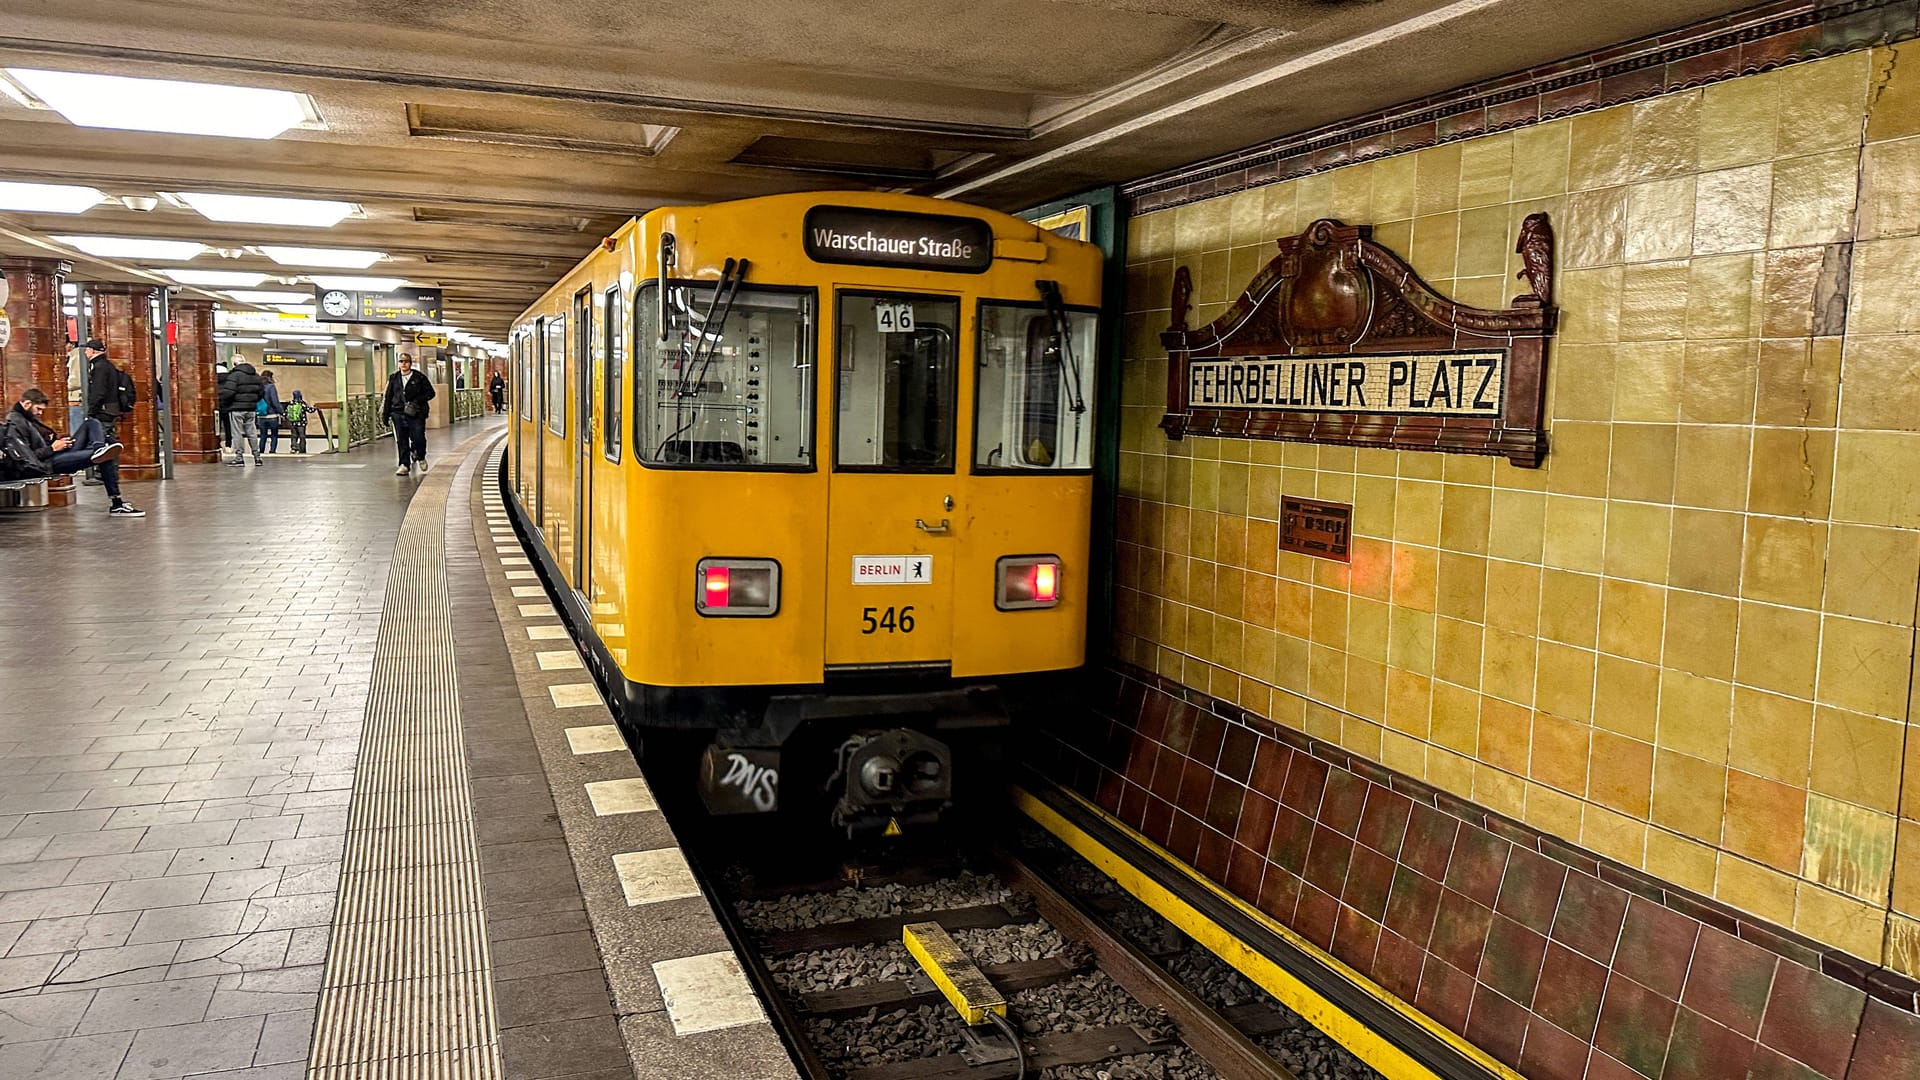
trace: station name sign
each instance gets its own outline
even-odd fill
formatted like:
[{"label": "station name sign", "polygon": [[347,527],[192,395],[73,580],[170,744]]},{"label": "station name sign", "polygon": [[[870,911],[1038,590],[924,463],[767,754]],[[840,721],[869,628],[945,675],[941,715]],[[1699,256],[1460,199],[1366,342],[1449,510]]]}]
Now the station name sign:
[{"label": "station name sign", "polygon": [[408,288],[385,292],[330,289],[314,286],[315,300],[320,317],[329,320],[358,323],[435,324],[442,322],[442,293],[440,289]]},{"label": "station name sign", "polygon": [[954,216],[920,214],[842,206],[815,206],[806,213],[803,226],[803,247],[809,258],[819,262],[965,273],[983,273],[993,262],[993,235],[991,226],[981,219]]},{"label": "station name sign", "polygon": [[1307,356],[1291,355],[1194,358],[1188,362],[1188,405],[1195,408],[1277,410],[1372,414],[1409,414],[1499,418],[1502,412],[1507,358],[1505,350],[1463,352]]}]

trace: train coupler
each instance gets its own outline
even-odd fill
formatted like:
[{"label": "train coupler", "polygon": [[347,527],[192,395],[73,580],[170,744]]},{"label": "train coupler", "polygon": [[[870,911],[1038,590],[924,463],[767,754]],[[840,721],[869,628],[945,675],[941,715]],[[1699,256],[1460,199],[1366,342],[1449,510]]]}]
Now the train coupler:
[{"label": "train coupler", "polygon": [[876,831],[896,836],[907,827],[935,823],[952,801],[952,751],[945,743],[912,729],[897,728],[850,736],[838,749],[836,770],[828,783],[829,792],[839,792],[832,813],[832,822],[852,833]]}]

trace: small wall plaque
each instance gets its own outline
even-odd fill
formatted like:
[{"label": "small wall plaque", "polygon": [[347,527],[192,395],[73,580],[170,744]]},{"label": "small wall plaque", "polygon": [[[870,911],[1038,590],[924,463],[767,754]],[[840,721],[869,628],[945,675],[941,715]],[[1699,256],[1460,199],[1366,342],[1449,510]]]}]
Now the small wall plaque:
[{"label": "small wall plaque", "polygon": [[1350,526],[1352,510],[1351,505],[1288,497],[1282,499],[1278,547],[1284,551],[1291,551],[1315,557],[1345,562],[1350,562]]}]

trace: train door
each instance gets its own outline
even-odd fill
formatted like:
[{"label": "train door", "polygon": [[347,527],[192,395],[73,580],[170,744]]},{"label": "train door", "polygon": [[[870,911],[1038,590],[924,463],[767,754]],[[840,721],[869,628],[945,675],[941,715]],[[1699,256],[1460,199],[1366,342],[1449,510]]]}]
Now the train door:
[{"label": "train door", "polygon": [[960,486],[959,409],[962,332],[959,301],[952,296],[843,290],[835,293],[835,397],[834,452],[829,490],[828,621],[825,658],[829,666],[950,664],[953,634],[951,611],[958,547],[966,538],[968,509]]},{"label": "train door", "polygon": [[589,568],[590,562],[591,509],[590,504],[595,435],[594,413],[596,374],[600,369],[595,350],[592,289],[589,285],[574,295],[573,303],[576,409],[572,538],[573,542],[573,582],[575,590],[583,597],[590,596]]},{"label": "train door", "polygon": [[517,327],[512,342],[513,396],[512,411],[509,416],[511,442],[510,451],[513,461],[514,491],[524,506],[527,495],[523,445],[524,422],[530,415],[528,411],[526,334]]},{"label": "train door", "polygon": [[548,346],[550,339],[547,328],[553,320],[541,317],[535,324],[536,339],[531,345],[529,352],[538,356],[537,370],[533,373],[535,384],[533,418],[531,424],[534,493],[532,519],[534,526],[544,534],[547,530],[544,512],[545,502],[545,460],[543,431],[549,407],[547,400],[547,388],[550,382],[549,369],[556,360],[549,355]]}]

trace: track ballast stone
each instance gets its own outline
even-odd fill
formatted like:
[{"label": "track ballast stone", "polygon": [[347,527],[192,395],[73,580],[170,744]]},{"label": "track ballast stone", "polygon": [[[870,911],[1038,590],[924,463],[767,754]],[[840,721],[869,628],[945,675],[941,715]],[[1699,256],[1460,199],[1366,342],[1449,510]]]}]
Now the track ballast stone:
[{"label": "track ballast stone", "polygon": [[737,901],[735,907],[747,929],[764,932],[808,928],[857,919],[968,907],[1002,902],[1012,894],[1009,888],[993,876],[964,872],[948,878],[913,885],[887,884],[870,887],[853,886],[829,892],[793,894],[758,900]]}]

